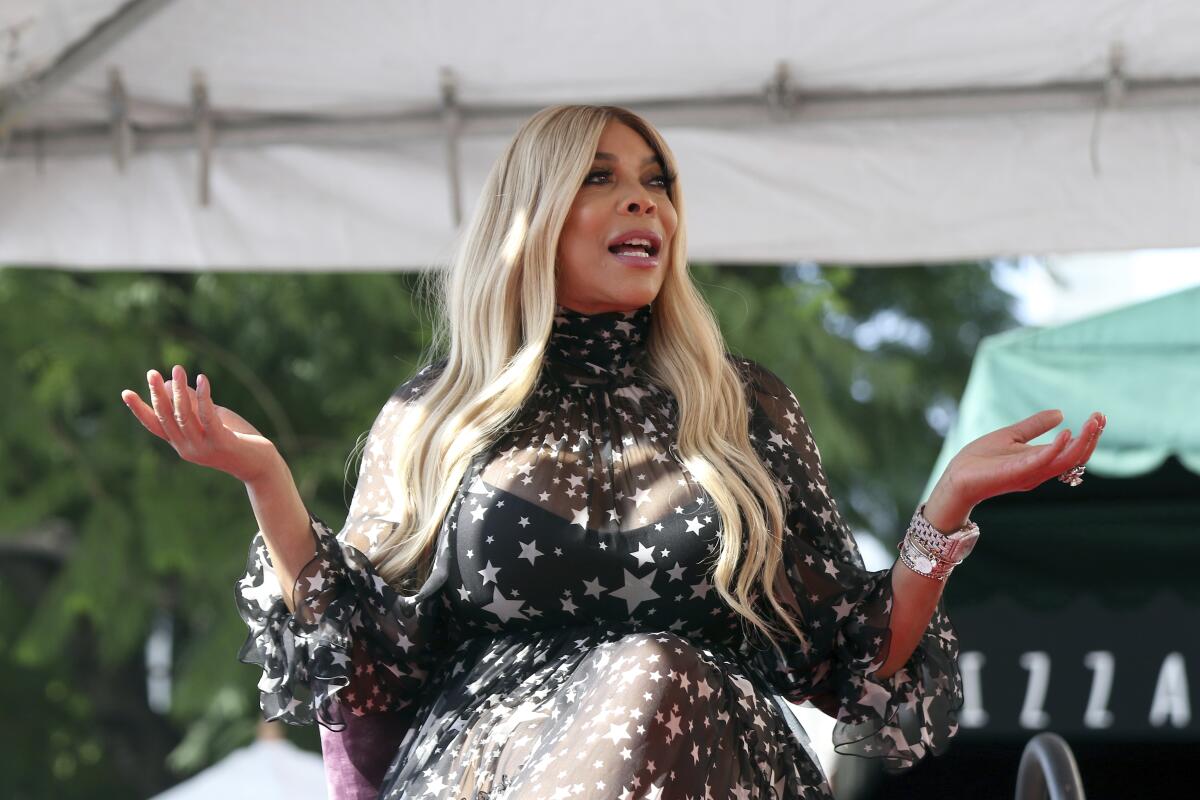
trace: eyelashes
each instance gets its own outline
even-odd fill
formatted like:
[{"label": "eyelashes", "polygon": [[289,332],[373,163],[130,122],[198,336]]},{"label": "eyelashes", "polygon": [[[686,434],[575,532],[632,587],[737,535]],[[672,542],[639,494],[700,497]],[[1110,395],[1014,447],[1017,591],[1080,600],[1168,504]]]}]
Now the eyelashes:
[{"label": "eyelashes", "polygon": [[[677,175],[663,172],[657,175],[650,180],[655,181],[662,181],[660,188],[669,189],[674,183]],[[613,171],[606,169],[599,169],[590,171],[583,182],[587,184],[591,182],[591,178],[596,175],[611,176]]]}]

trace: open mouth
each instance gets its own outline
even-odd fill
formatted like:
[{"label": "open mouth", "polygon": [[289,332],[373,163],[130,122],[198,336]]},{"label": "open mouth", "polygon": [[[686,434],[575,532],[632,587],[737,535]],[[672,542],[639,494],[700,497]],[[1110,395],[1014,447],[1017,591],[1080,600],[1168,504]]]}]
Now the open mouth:
[{"label": "open mouth", "polygon": [[612,254],[624,256],[651,258],[658,254],[658,247],[652,242],[648,244],[634,243],[623,243],[611,246],[608,249]]}]

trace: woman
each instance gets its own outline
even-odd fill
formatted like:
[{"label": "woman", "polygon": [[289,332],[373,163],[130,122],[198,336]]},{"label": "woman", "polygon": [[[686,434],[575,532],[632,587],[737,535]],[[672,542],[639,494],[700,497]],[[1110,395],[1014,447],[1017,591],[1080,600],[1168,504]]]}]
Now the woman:
[{"label": "woman", "polygon": [[1089,459],[1104,421],[1099,413],[1047,446],[1025,444],[1063,419],[1048,410],[974,441],[955,457],[914,519],[895,566],[869,573],[829,492],[816,445],[794,395],[769,368],[726,352],[718,326],[687,272],[683,200],[669,146],[642,118],[617,107],[555,106],[533,115],[494,166],[452,266],[440,276],[447,354],[398,386],[371,427],[348,519],[338,534],[307,511],[274,447],[238,415],[215,404],[203,375],[193,391],[179,365],[169,383],[149,372],[153,410],[129,391],[123,395],[143,424],[189,460],[226,471],[245,481],[259,525],[236,596],[250,633],[239,657],[260,666],[263,715],[298,725],[318,720],[334,793],[356,797],[728,797],[830,798],[830,787],[785,701],[812,701],[838,720],[833,736],[840,752],[883,758],[893,771],[946,747],[962,703],[957,641],[940,599],[945,577],[973,544],[972,507],[989,496],[1028,489]]}]

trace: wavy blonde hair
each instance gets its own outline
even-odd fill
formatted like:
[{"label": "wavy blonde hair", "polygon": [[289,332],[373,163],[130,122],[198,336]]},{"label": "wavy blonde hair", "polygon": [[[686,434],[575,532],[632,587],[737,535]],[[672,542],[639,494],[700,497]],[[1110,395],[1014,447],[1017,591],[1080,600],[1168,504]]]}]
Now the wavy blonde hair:
[{"label": "wavy blonde hair", "polygon": [[[668,175],[677,175],[675,156],[657,131],[634,112],[615,106],[557,105],[538,111],[521,127],[489,173],[474,214],[459,241],[447,269],[427,272],[435,313],[432,352],[445,353],[445,365],[403,417],[396,444],[400,521],[374,552],[373,561],[381,576],[402,591],[418,586],[428,570],[439,528],[472,457],[500,437],[535,388],[552,328],[556,302],[556,251],[568,213],[592,163],[603,128],[615,118],[639,133],[659,157]],[[798,637],[803,634],[777,599],[774,583],[760,578],[779,574],[785,488],[768,470],[749,441],[749,408],[744,384],[729,359],[717,321],[691,279],[686,260],[686,236],[683,194],[677,181],[667,190],[678,213],[678,226],[669,246],[664,281],[653,305],[646,370],[651,379],[674,395],[678,409],[677,449],[683,463],[713,499],[722,521],[722,544],[712,572],[713,586],[730,607],[774,642],[775,627],[754,609],[762,595]]]}]

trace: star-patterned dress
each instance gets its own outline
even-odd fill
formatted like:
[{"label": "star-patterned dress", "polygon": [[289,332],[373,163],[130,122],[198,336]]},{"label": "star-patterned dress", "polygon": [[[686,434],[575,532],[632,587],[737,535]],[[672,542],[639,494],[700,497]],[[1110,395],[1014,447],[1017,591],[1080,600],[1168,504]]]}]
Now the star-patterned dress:
[{"label": "star-patterned dress", "polygon": [[908,664],[885,680],[872,673],[886,659],[892,601],[891,570],[868,571],[828,489],[817,448],[795,396],[775,374],[750,359],[728,356],[744,380],[750,410],[749,433],[757,452],[788,492],[780,597],[806,633],[771,647],[740,621],[711,585],[721,528],[713,502],[676,453],[676,400],[644,372],[653,305],[631,311],[585,314],[560,305],[538,385],[507,432],[467,468],[440,530],[427,577],[400,593],[376,573],[370,560],[394,524],[393,432],[446,362],[428,365],[394,392],[371,427],[347,521],[338,533],[310,513],[315,555],[294,584],[295,615],[285,605],[260,531],[251,542],[245,575],[236,583],[237,608],[251,630],[238,658],[263,668],[259,688],[264,717],[298,725],[319,721],[326,758],[348,759],[343,796],[398,798],[662,798],[832,798],[830,786],[789,705],[827,694],[837,706],[836,751],[883,759],[890,772],[905,769],[930,752],[940,754],[956,731],[962,697],[957,638],[941,601]]}]

